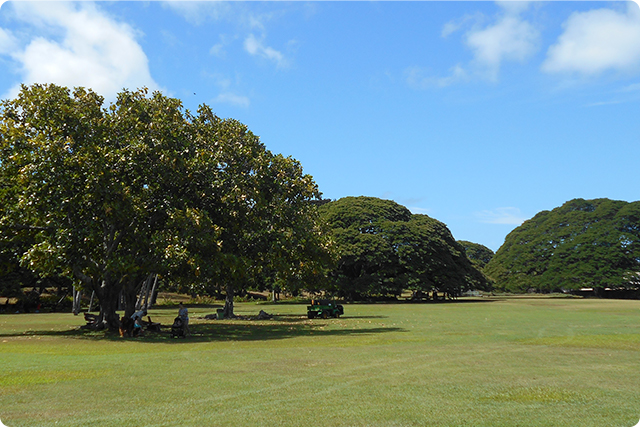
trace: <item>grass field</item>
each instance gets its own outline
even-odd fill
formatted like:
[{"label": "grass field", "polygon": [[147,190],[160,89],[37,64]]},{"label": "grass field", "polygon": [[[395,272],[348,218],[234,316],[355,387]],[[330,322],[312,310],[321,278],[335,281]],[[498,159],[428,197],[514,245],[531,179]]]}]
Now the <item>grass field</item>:
[{"label": "grass field", "polygon": [[[276,316],[271,321],[243,320],[208,321],[197,317],[216,312],[214,307],[191,307],[192,338],[171,341],[167,332],[130,340],[76,331],[84,319],[68,314],[0,315],[0,420],[8,426],[365,426],[611,426],[632,427],[640,420],[640,301],[544,298],[498,298],[435,304],[410,304],[346,305],[344,318],[307,320],[305,305],[283,304],[274,305],[236,304],[237,315],[254,316],[262,309]],[[177,308],[159,308],[149,312],[154,320],[170,325]]]}]

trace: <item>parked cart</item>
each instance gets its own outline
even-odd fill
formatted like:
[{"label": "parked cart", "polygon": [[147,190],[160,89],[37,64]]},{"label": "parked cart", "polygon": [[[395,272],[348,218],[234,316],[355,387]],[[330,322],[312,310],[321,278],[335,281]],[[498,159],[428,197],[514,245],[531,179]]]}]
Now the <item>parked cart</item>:
[{"label": "parked cart", "polygon": [[332,300],[312,300],[311,304],[307,308],[307,314],[309,319],[313,319],[317,317],[326,318],[332,317],[337,318],[345,313],[342,305],[338,304]]}]

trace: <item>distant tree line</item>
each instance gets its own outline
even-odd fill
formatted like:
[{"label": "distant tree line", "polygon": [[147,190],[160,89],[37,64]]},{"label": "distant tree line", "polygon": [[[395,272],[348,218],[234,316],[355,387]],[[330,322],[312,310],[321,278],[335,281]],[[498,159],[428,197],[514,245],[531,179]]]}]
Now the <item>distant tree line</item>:
[{"label": "distant tree line", "polygon": [[604,289],[637,289],[640,285],[640,203],[599,199],[590,200],[574,199],[555,209],[541,212],[511,232],[506,238],[504,243],[484,270],[495,281],[497,289],[514,292],[533,290],[538,292],[573,291],[583,288],[593,288],[598,295],[603,295]]}]

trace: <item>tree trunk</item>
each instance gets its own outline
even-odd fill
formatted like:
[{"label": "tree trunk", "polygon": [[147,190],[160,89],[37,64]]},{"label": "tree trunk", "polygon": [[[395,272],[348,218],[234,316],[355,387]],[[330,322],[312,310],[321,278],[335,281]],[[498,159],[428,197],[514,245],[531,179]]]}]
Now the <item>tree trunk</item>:
[{"label": "tree trunk", "polygon": [[86,289],[91,289],[97,298],[100,312],[97,320],[94,326],[97,329],[108,329],[112,331],[117,331],[120,325],[120,320],[117,312],[121,299],[121,292],[123,288],[122,282],[112,280],[110,274],[104,273],[99,278],[93,277],[84,273],[80,265],[75,265],[73,268],[74,277],[83,283]]},{"label": "tree trunk", "polygon": [[154,279],[152,288],[149,295],[146,297],[150,299],[151,300],[145,302],[145,309],[148,309],[155,304],[157,295],[158,274],[154,274]]},{"label": "tree trunk", "polygon": [[234,297],[234,288],[232,284],[226,284],[226,292],[225,305],[223,311],[224,318],[235,318],[233,301]]},{"label": "tree trunk", "polygon": [[91,312],[95,295],[95,291],[92,291],[92,294],[90,299],[89,306],[87,312]]},{"label": "tree trunk", "polygon": [[141,294],[139,298],[137,293],[142,292],[145,282],[146,284],[145,276],[141,275],[131,275],[124,284],[122,292],[124,299],[124,316],[129,317],[142,308],[142,301],[143,295]]},{"label": "tree trunk", "polygon": [[72,311],[74,315],[78,315],[80,313],[81,309],[82,292],[81,290],[77,290],[75,286],[73,288],[73,306]]},{"label": "tree trunk", "polygon": [[117,314],[117,310],[120,299],[120,292],[122,287],[115,284],[102,282],[95,290],[99,301],[100,313],[98,323],[96,326],[97,329],[102,329],[106,328],[112,331],[117,331],[120,325],[119,315]]},{"label": "tree trunk", "polygon": [[126,317],[131,317],[136,310],[137,294],[135,285],[125,288],[123,292],[124,300],[125,304],[124,305],[124,310],[125,308],[124,315]]}]

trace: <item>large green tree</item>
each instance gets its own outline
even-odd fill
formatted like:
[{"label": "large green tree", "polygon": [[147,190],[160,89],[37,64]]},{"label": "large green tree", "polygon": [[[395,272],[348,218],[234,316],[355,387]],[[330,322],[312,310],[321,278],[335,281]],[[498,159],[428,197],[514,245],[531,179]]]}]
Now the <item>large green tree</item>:
[{"label": "large green tree", "polygon": [[458,242],[465,250],[467,256],[471,261],[476,266],[481,269],[485,267],[493,257],[496,254],[491,249],[481,244],[475,243],[469,241],[459,240]]},{"label": "large green tree", "polygon": [[511,291],[525,291],[531,288],[543,291],[589,287],[600,289],[607,287],[636,287],[640,270],[640,202],[631,203],[606,199],[585,200],[574,199],[555,209],[541,212],[514,230],[507,236],[503,245],[486,267],[485,272],[496,281],[497,287]]},{"label": "large green tree", "polygon": [[156,93],[121,91],[115,103],[103,108],[103,99],[92,91],[79,88],[71,91],[54,85],[35,85],[23,88],[16,99],[3,101],[0,107],[0,189],[3,202],[0,225],[6,239],[17,230],[29,230],[35,240],[20,256],[22,263],[41,274],[61,273],[73,278],[82,287],[96,292],[100,305],[102,323],[111,328],[118,327],[117,304],[121,294],[125,295],[127,315],[131,312],[140,285],[151,271],[198,291],[207,283],[221,283],[227,290],[227,312],[233,314],[233,290],[244,283],[266,278],[287,283],[298,277],[320,274],[327,240],[318,228],[312,201],[320,196],[316,185],[294,159],[272,154],[246,126],[236,121],[220,119],[204,104],[195,115],[183,109],[180,101]]},{"label": "large green tree", "polygon": [[426,215],[413,214],[406,208],[392,201],[369,197],[347,197],[322,205],[321,212],[333,234],[339,258],[338,265],[332,276],[332,290],[338,294],[353,299],[382,295],[398,295],[405,289],[426,292],[434,290],[457,294],[469,289],[485,289],[488,285],[484,276],[474,267],[466,256],[463,248],[454,239],[446,225]]}]

